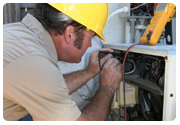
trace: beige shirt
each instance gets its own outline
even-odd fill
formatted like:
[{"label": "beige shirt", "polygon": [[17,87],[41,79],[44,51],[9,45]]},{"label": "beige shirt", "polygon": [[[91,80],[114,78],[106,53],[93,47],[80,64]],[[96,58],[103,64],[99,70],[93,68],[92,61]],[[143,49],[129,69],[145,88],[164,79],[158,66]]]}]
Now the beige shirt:
[{"label": "beige shirt", "polygon": [[58,63],[57,54],[52,39],[47,31],[43,27],[39,21],[31,15],[27,13],[27,15],[22,21],[17,23],[7,24],[3,26],[3,115],[5,120],[18,120],[23,117],[30,113],[34,120],[64,120],[62,121],[71,120],[76,120],[81,114],[75,102],[71,100],[71,96],[69,95],[69,91],[66,84],[64,79],[58,68]]}]

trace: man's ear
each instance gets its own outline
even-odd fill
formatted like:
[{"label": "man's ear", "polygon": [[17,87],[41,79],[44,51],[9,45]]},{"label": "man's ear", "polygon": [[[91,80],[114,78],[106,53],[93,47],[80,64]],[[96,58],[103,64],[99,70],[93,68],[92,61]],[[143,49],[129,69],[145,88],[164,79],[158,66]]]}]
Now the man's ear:
[{"label": "man's ear", "polygon": [[64,32],[64,36],[67,43],[70,44],[72,42],[74,33],[74,27],[72,26],[67,26]]}]

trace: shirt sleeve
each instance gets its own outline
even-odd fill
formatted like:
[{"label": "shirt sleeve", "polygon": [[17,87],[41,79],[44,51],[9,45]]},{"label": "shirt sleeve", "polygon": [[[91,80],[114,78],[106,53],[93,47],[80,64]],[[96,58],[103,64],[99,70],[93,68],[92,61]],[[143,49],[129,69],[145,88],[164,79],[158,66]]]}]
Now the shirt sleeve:
[{"label": "shirt sleeve", "polygon": [[3,68],[3,87],[4,95],[11,100],[24,107],[32,116],[34,120],[56,120],[61,121],[76,120],[81,114],[81,113],[77,106],[75,102],[71,100],[71,96],[69,95],[69,91],[65,82],[63,76],[60,72],[57,66],[52,59],[44,55],[35,53],[33,54],[29,54],[18,59],[10,63]]}]

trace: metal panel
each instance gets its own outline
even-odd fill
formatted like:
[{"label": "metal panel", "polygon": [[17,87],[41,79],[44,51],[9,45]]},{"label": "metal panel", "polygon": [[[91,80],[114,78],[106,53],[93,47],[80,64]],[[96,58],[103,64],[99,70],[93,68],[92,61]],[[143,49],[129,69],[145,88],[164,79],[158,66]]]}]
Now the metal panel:
[{"label": "metal panel", "polygon": [[[165,75],[164,92],[164,97],[163,114],[163,120],[168,121],[174,120],[176,117],[176,62],[174,61],[172,61],[168,59],[166,62],[165,71]],[[170,57],[169,55],[168,57]]]}]

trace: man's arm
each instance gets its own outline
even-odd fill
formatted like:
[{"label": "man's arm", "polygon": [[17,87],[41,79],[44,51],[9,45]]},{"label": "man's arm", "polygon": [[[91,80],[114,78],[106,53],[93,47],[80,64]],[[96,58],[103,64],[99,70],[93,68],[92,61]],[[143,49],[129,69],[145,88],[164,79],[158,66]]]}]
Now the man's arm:
[{"label": "man's arm", "polygon": [[[121,67],[121,66],[120,62],[116,59],[110,54],[101,59],[101,67],[103,64],[103,68],[101,72],[100,71],[99,65],[98,62],[98,55],[99,51],[95,51],[97,52],[92,53],[90,57],[89,64],[86,70],[81,71],[67,75],[64,76],[65,80],[69,90],[70,90],[70,93],[74,91],[85,83],[90,79],[100,72],[99,83],[100,81],[100,87],[95,96],[88,106],[87,106],[82,110],[81,115],[77,120],[78,121],[88,121],[92,120],[93,121],[97,121],[106,120],[111,104],[112,99],[114,94],[120,83],[122,78]],[[103,51],[108,51],[104,48],[100,50],[102,50]],[[108,50],[111,51],[112,53],[112,50]]]},{"label": "man's arm", "polygon": [[87,70],[81,70],[83,71],[79,71],[69,74],[63,75],[64,78],[67,85],[67,87],[69,90],[69,94],[70,94],[79,88],[87,82],[89,81],[87,80],[89,80],[93,77],[92,74],[88,74]]},{"label": "man's arm", "polygon": [[[64,78],[67,85],[67,87],[69,90],[69,94],[70,94],[79,88],[87,82],[92,78],[96,76],[100,71],[99,65],[98,56],[99,51],[104,51],[113,52],[113,50],[106,48],[102,48],[104,49],[101,49],[95,52],[91,53],[88,66],[85,70],[80,71],[69,74],[63,75]],[[108,55],[101,59],[101,65],[105,65],[103,64],[109,59],[113,57],[111,54],[108,54]]]},{"label": "man's arm", "polygon": [[121,81],[122,77],[121,69],[121,65],[118,60],[114,59],[109,59],[106,64],[105,64],[101,73],[100,74],[100,87],[97,93],[89,105],[84,108],[81,113],[81,116],[76,120],[79,121],[97,121],[106,120],[110,109],[111,103],[113,96]]},{"label": "man's arm", "polygon": [[105,121],[107,119],[108,113],[110,110],[111,102],[114,94],[113,90],[112,90],[109,88],[105,87],[101,87],[97,92],[97,93],[89,105],[88,105],[82,110],[81,115],[77,120],[78,121]]}]

